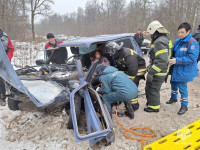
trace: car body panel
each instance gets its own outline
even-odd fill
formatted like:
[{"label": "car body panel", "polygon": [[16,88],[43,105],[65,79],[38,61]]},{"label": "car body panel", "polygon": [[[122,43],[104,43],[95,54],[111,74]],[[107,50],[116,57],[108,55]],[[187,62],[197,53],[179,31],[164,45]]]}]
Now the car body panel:
[{"label": "car body panel", "polygon": [[[16,73],[8,58],[1,41],[0,42],[0,77],[2,78],[13,87],[22,93],[28,96],[31,101],[38,107],[44,107],[49,105],[63,98],[63,99],[67,97],[67,93],[65,93],[65,89],[63,87],[63,91],[56,97],[47,103],[44,103],[35,98],[31,93],[32,92],[28,90],[21,81],[22,80],[39,80],[37,79],[20,79],[18,75]],[[55,83],[51,82],[53,83],[51,84],[57,84]],[[66,100],[67,102],[67,99]]]},{"label": "car body panel", "polygon": [[[97,142],[105,138],[109,137],[108,141],[113,139],[110,139],[113,135],[110,137],[110,134],[113,134],[112,130],[113,128],[113,123],[106,106],[101,102],[100,98],[97,93],[97,97],[101,110],[102,110],[102,114],[105,120],[107,127],[106,129],[102,129],[100,121],[96,113],[93,105],[92,100],[89,93],[89,89],[88,85],[92,76],[97,65],[97,62],[93,64],[89,70],[86,78],[84,78],[82,66],[80,60],[77,60],[76,62],[77,68],[79,75],[80,85],[75,89],[71,92],[70,97],[70,105],[72,117],[75,138],[77,142],[80,142],[84,141],[89,140],[91,148],[96,142]],[[74,100],[74,95],[81,90],[82,90],[81,94],[82,93],[83,93],[82,97],[84,97],[84,102],[86,117],[88,132],[88,134],[83,136],[82,134],[81,136],[78,130],[78,126],[76,116]],[[95,92],[97,91],[92,90]]]},{"label": "car body panel", "polygon": [[[92,52],[89,50],[92,45],[100,44],[104,44],[108,42],[109,41],[114,41],[118,42],[129,39],[131,44],[128,46],[127,47],[127,48],[131,48],[135,50],[138,54],[142,56],[142,53],[139,47],[131,34],[113,34],[109,35],[103,35],[91,37],[80,39],[72,41],[65,42],[61,44],[57,45],[60,47],[79,47],[86,48],[85,52],[82,52],[82,54],[86,54]],[[88,48],[88,52],[87,50]]]}]

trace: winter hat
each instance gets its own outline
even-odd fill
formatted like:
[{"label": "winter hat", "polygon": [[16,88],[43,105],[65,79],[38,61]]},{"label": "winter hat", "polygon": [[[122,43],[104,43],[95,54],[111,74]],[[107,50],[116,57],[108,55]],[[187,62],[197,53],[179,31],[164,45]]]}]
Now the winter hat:
[{"label": "winter hat", "polygon": [[54,34],[53,33],[49,33],[46,35],[47,39],[51,38],[55,38]]}]

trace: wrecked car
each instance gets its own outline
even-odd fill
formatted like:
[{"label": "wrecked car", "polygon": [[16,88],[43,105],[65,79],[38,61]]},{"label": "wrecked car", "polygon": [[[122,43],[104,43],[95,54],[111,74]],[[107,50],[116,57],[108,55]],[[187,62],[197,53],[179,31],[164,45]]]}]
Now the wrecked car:
[{"label": "wrecked car", "polygon": [[[36,66],[28,66],[22,69],[14,70],[6,55],[6,53],[0,41],[0,76],[5,80],[9,87],[8,98],[8,105],[11,110],[23,110],[36,108],[35,110],[48,112],[61,111],[65,108],[69,115],[70,115],[67,128],[72,129],[73,127],[76,141],[79,142],[89,140],[91,147],[100,141],[104,141],[107,145],[114,142],[115,138],[112,119],[102,98],[94,89],[93,85],[91,84],[96,67],[98,64],[98,60],[91,64],[90,58],[96,49],[101,46],[101,50],[103,51],[103,46],[109,41],[123,42],[125,47],[135,50],[138,54],[142,56],[142,52],[135,41],[132,35],[128,34],[118,34],[116,35],[104,35],[92,37],[71,41],[57,45],[60,47],[70,47],[73,56],[67,60],[66,64],[59,65],[49,64],[47,60],[40,60],[36,61]],[[86,120],[87,130],[85,134],[79,132],[80,126],[80,120],[85,117],[80,117],[83,109]],[[111,57],[107,56],[108,59],[111,65],[114,65]]]}]

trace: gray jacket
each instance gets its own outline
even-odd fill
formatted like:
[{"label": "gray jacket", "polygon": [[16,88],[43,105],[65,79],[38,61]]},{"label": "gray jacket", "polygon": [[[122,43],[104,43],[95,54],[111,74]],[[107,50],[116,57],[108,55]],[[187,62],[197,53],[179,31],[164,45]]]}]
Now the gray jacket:
[{"label": "gray jacket", "polygon": [[6,33],[4,31],[2,37],[0,37],[1,39],[1,41],[3,45],[6,52],[7,54],[8,52],[8,37]]}]

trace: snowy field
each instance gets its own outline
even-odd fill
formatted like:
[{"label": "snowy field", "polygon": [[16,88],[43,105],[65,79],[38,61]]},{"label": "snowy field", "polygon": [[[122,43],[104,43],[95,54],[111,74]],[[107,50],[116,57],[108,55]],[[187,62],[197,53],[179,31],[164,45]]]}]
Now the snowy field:
[{"label": "snowy field", "polygon": [[[46,115],[42,113],[36,112],[31,112],[11,111],[6,107],[0,107],[0,150],[90,150],[88,142],[75,143],[75,139],[73,134],[73,130],[67,130],[67,125],[68,117],[64,111],[60,114],[56,116]],[[170,83],[164,83],[162,87],[161,96],[161,108],[159,113],[147,113],[143,111],[146,103],[146,99],[144,94],[145,81],[142,81],[139,87],[139,89],[141,96],[139,96],[140,109],[135,112],[135,118],[132,120],[126,117],[119,118],[120,123],[127,128],[140,127],[145,127],[152,128],[155,132],[155,139],[152,141],[143,143],[146,145],[163,137],[199,119],[200,119],[200,95],[199,91],[200,81],[200,77],[196,77],[194,81],[188,84],[189,94],[189,110],[185,114],[181,116],[177,115],[177,113],[180,108],[180,101],[174,104],[170,105],[166,104],[170,97]],[[44,56],[42,50],[44,46],[44,43],[35,44],[27,43],[16,43],[15,46],[16,50],[15,55],[13,62],[16,66],[35,65],[34,62],[35,60]],[[100,144],[95,147],[95,149],[106,150],[141,150],[141,142],[127,139],[123,136],[123,131],[117,124],[115,116],[113,114],[113,119],[115,130],[115,142],[110,145],[106,147]],[[124,111],[125,109],[123,105],[120,105],[121,111]],[[24,49],[20,52],[17,52],[21,50],[19,49]],[[146,60],[148,58],[145,56]],[[31,57],[28,55],[31,54]],[[29,57],[31,61],[28,59]]]},{"label": "snowy field", "polygon": [[[35,62],[38,59],[44,59],[44,55],[45,51],[44,51],[46,42],[45,44],[43,41],[42,43],[26,42],[18,42],[14,41],[13,44],[15,48],[14,55],[12,59],[12,63],[15,68],[21,68],[26,66],[27,65],[32,66],[36,65]],[[69,48],[67,48],[69,58],[71,55],[72,57],[72,54]]]}]

